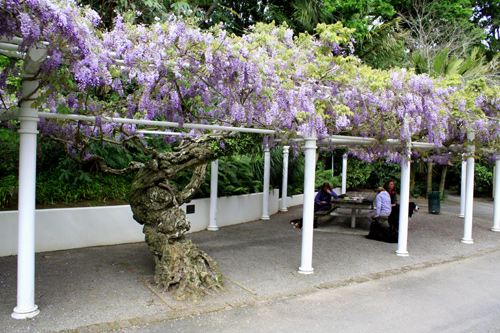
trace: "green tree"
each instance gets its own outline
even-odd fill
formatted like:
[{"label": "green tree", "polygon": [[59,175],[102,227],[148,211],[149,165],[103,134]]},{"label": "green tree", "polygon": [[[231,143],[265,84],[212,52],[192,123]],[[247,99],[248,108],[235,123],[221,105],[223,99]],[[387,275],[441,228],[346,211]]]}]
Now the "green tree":
[{"label": "green tree", "polygon": [[477,0],[473,1],[473,13],[472,22],[478,27],[487,33],[485,40],[487,44],[487,57],[491,60],[494,56],[500,52],[500,0]]},{"label": "green tree", "polygon": [[330,22],[340,21],[347,27],[356,29],[352,36],[356,40],[355,49],[355,54],[371,67],[386,69],[396,65],[400,64],[404,56],[404,33],[399,24],[400,20],[397,16],[397,13],[393,3],[389,1],[379,0],[350,0],[346,1],[334,0],[325,0],[324,12]]}]

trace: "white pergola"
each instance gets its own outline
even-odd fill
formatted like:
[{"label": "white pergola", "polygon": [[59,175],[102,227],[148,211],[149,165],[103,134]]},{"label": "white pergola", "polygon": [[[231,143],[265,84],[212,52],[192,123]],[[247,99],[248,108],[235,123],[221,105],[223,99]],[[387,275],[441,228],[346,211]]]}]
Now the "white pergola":
[{"label": "white pergola", "polygon": [[[13,310],[12,317],[18,319],[24,319],[36,316],[39,312],[35,300],[35,211],[37,124],[40,118],[56,118],[74,120],[96,121],[94,117],[48,113],[32,108],[32,104],[37,97],[38,80],[35,78],[47,54],[44,47],[30,49],[25,55],[16,51],[22,39],[9,40],[0,40],[0,53],[24,59],[23,77],[30,80],[23,80],[21,96],[26,99],[21,103],[18,113],[0,109],[0,120],[17,119],[20,123],[19,135],[20,139],[19,174],[18,233],[17,305]],[[315,271],[312,266],[313,236],[313,213],[314,209],[316,152],[318,142],[317,137],[304,135],[305,164],[302,242],[301,262],[298,273],[311,274]],[[410,161],[409,156],[403,156],[401,164],[401,193],[400,228],[397,255],[408,256],[407,243]],[[101,122],[129,123],[162,127],[177,127],[273,134],[275,131],[249,128],[236,128],[224,126],[189,124],[181,124],[169,122],[115,118],[102,118]],[[464,243],[471,244],[474,163],[473,150],[474,145],[470,145],[467,157],[465,201]],[[217,180],[218,161],[213,161],[212,166],[210,222],[208,230],[217,230],[216,216]],[[265,147],[264,197],[262,219],[269,219],[268,202],[269,196],[270,148]],[[374,139],[339,136],[333,136],[327,139],[334,145],[374,145]],[[283,174],[282,211],[286,211],[288,160],[288,147],[285,146],[283,152]],[[500,200],[495,196],[494,225],[492,231],[500,231]],[[496,176],[495,193],[500,193],[500,157],[495,164]],[[414,142],[407,148],[418,147],[435,148],[428,144]],[[343,175],[343,192],[345,192],[345,183],[346,175],[344,170]],[[347,155],[343,161],[346,171]],[[473,132],[468,140],[474,140]]]}]

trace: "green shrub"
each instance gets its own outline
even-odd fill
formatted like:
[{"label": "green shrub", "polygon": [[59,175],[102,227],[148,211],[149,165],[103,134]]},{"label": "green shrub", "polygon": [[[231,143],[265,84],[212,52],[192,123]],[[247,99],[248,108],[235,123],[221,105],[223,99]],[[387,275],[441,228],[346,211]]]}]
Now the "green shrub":
[{"label": "green shrub", "polygon": [[0,177],[0,184],[1,182],[0,191],[0,208],[4,208],[7,207],[14,193],[18,188],[18,178],[15,174],[11,174],[9,175],[4,177]]},{"label": "green shrub", "polygon": [[492,164],[486,166],[485,163],[475,163],[474,182],[474,192],[485,194],[492,194],[493,178],[493,168]]},{"label": "green shrub", "polygon": [[374,168],[370,163],[365,162],[353,157],[350,157],[347,164],[347,172],[346,187],[351,188],[358,187],[365,188],[368,180]]},{"label": "green shrub", "polygon": [[[474,186],[474,191],[476,195],[491,195],[493,188],[493,177],[494,163],[492,163],[486,158],[480,158],[475,161]],[[446,183],[447,188],[460,191],[461,185],[461,173],[462,169],[461,164],[461,160],[457,160],[452,168],[450,168],[447,174]]]},{"label": "green shrub", "polygon": [[2,163],[0,163],[0,178],[19,173],[18,172],[19,162],[19,137],[15,131],[4,128],[0,128],[0,155],[2,158]]},{"label": "green shrub", "polygon": [[333,190],[333,188],[341,186],[342,178],[341,180],[341,175],[333,176],[332,175],[332,170],[327,170],[329,169],[322,171],[321,169],[321,165],[319,165],[320,169],[316,171],[315,180],[315,189],[318,190],[321,185],[326,182],[328,182],[332,188]]},{"label": "green shrub", "polygon": [[381,186],[383,186],[388,179],[393,179],[395,183],[396,189],[399,190],[400,186],[400,180],[401,166],[397,163],[387,162],[383,160],[378,160],[371,163],[372,167],[372,170],[369,177],[366,181],[365,188],[370,189],[375,189]]}]

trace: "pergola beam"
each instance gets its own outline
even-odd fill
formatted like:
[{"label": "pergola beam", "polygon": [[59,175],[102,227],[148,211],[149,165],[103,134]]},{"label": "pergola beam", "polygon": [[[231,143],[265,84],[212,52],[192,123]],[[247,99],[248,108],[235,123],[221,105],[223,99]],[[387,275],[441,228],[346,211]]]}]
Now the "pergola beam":
[{"label": "pergola beam", "polygon": [[[186,123],[180,124],[180,123],[164,121],[159,121],[140,119],[119,118],[109,117],[102,117],[100,121],[108,123],[119,123],[141,125],[181,128],[194,129],[201,129],[225,131],[266,134],[275,134],[274,130],[251,128],[237,127],[214,125],[209,125]],[[68,114],[63,114],[43,112],[39,112],[38,114],[40,118],[61,119],[87,121],[95,122],[97,117]]]}]

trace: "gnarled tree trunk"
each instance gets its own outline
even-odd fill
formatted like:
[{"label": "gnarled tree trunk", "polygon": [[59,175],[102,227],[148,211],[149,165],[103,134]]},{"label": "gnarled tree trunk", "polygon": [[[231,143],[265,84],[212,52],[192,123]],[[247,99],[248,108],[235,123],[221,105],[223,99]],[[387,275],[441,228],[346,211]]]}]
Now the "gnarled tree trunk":
[{"label": "gnarled tree trunk", "polygon": [[[144,166],[138,173],[133,182],[131,190],[130,204],[136,221],[144,226],[145,240],[155,258],[155,282],[166,289],[176,289],[175,297],[179,299],[189,298],[195,299],[212,289],[222,288],[222,276],[216,262],[194,244],[184,234],[191,228],[185,213],[181,208],[182,203],[189,202],[204,181],[207,165],[213,156],[210,150],[203,146],[187,145],[175,152],[163,153],[157,155]],[[190,182],[184,189],[180,190],[169,181],[179,172],[194,167],[195,171]]]}]

